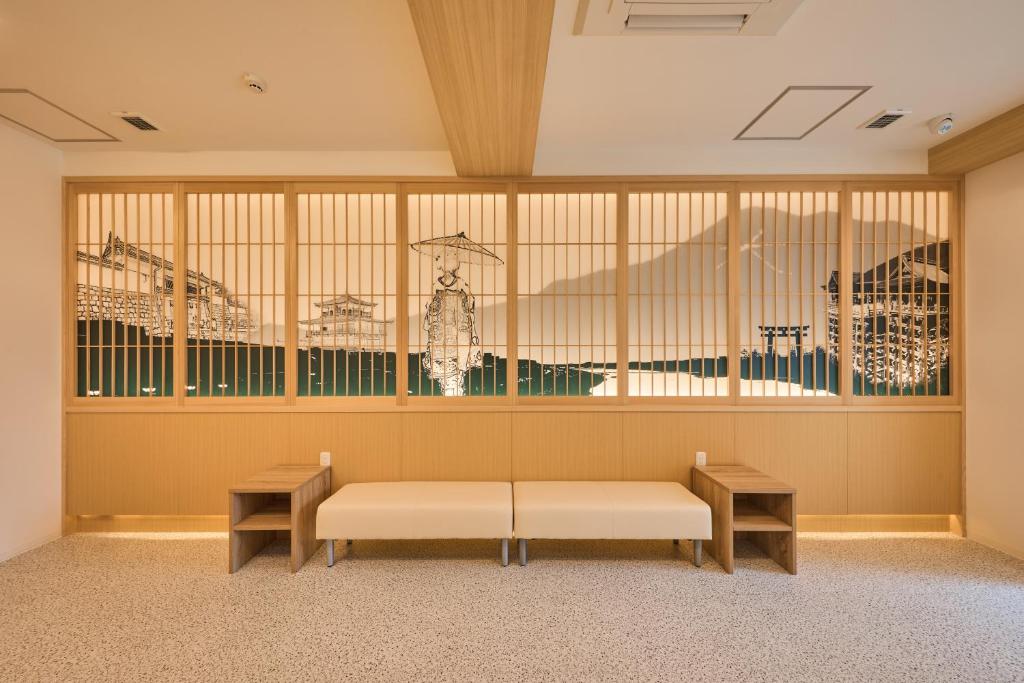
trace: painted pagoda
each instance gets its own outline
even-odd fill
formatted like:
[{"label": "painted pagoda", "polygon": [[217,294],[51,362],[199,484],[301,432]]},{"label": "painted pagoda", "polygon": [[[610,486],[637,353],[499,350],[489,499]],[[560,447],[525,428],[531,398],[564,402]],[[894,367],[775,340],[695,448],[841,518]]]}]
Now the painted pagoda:
[{"label": "painted pagoda", "polygon": [[300,345],[307,348],[356,351],[384,351],[387,326],[394,322],[373,318],[373,308],[378,305],[374,303],[345,294],[313,304],[320,309],[320,316],[314,319],[298,321],[300,328]]}]

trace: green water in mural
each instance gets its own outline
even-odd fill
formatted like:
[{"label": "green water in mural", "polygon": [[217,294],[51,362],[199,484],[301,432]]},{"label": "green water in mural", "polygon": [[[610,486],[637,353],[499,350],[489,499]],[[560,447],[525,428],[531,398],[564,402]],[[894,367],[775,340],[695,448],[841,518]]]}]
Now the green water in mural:
[{"label": "green water in mural", "polygon": [[396,392],[396,358],[394,353],[336,350],[325,350],[314,348],[298,350],[298,396],[394,396]]},{"label": "green water in mural", "polygon": [[629,362],[629,369],[671,373],[687,373],[698,377],[721,378],[728,376],[728,360],[726,356],[715,358],[698,358],[683,360],[671,360],[644,362]]},{"label": "green water in mural", "polygon": [[285,379],[285,350],[281,347],[263,347],[241,343],[200,340],[189,339],[186,353],[187,365],[186,396],[283,396]]},{"label": "green water in mural", "polygon": [[[481,367],[469,369],[463,380],[463,390],[465,396],[507,396],[507,359],[486,353],[482,357]],[[408,354],[409,396],[443,396],[443,390],[440,384],[429,377],[422,364],[424,354]]]},{"label": "green water in mural", "polygon": [[764,354],[758,351],[748,354],[744,353],[740,359],[740,379],[759,381],[774,381],[798,384],[804,389],[815,391],[825,391],[831,394],[839,394],[839,368],[838,359],[835,355],[827,354],[823,347],[818,347],[815,351],[801,354],[794,352],[785,355],[772,352]]},{"label": "green water in mural", "polygon": [[518,365],[518,393],[522,396],[590,396],[593,389],[605,382],[604,370],[614,371],[616,367],[615,363],[599,364],[588,363],[578,364],[544,364],[531,360],[519,360]]},{"label": "green water in mural", "polygon": [[77,362],[76,395],[80,397],[95,396],[118,397],[156,397],[173,395],[173,338],[150,337],[144,329],[114,321],[77,322]]},{"label": "green water in mural", "polygon": [[853,391],[854,396],[950,396],[950,389],[949,366],[944,364],[940,368],[936,376],[924,382],[906,386],[891,385],[887,383],[872,383],[868,378],[862,378],[862,373],[854,372],[852,377]]},{"label": "green water in mural", "polygon": [[[77,396],[136,397],[172,396],[173,338],[150,337],[143,329],[115,322],[77,321]],[[189,340],[187,352],[187,396],[284,396],[285,353],[282,347],[265,348],[241,344]],[[394,353],[309,350],[298,351],[298,395],[303,396],[394,396],[396,392],[396,358]],[[781,355],[757,353],[741,356],[739,370],[742,379],[793,382],[807,389],[839,394],[839,362],[820,348],[813,353]],[[523,396],[587,396],[605,381],[605,371],[615,371],[616,364],[545,364],[521,359],[517,365],[518,393]],[[945,396],[950,394],[949,364],[944,364],[933,378],[909,387],[863,381],[859,373],[853,373],[853,395],[880,396]],[[470,369],[464,380],[465,396],[506,396],[507,392],[507,359],[485,353],[481,367]],[[727,357],[630,363],[629,369],[713,377],[728,377]],[[420,354],[408,354],[409,394],[413,396],[442,396],[442,388],[423,371]]]}]

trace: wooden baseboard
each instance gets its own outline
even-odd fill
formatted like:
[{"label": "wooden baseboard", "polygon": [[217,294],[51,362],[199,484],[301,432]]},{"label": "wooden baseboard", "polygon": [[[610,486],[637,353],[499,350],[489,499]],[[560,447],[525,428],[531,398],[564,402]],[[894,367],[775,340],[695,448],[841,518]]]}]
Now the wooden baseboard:
[{"label": "wooden baseboard", "polygon": [[960,533],[961,526],[954,527],[954,519],[956,515],[797,515],[797,530],[803,532],[951,532]]},{"label": "wooden baseboard", "polygon": [[223,515],[80,515],[76,519],[76,531],[81,532],[200,532],[204,531],[223,532],[228,531],[228,517]]},{"label": "wooden baseboard", "polygon": [[[963,518],[957,515],[798,515],[797,530],[807,532],[951,532],[963,535]],[[81,532],[189,532],[206,531],[227,532],[228,516],[220,515],[78,515],[65,526],[66,533]]]}]

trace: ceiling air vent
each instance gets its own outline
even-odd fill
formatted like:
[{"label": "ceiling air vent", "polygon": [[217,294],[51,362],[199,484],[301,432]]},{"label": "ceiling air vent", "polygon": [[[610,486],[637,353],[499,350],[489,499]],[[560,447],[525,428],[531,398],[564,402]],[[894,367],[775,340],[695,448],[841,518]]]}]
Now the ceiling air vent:
[{"label": "ceiling air vent", "polygon": [[776,35],[804,0],[580,0],[573,32],[578,35]]},{"label": "ceiling air vent", "polygon": [[159,129],[155,124],[148,120],[142,115],[138,113],[128,112],[115,112],[111,113],[137,129],[143,131],[158,131]]},{"label": "ceiling air vent", "polygon": [[877,114],[860,126],[861,128],[874,129],[886,128],[893,123],[910,114],[912,110],[900,109],[894,109],[892,110],[885,110]]}]

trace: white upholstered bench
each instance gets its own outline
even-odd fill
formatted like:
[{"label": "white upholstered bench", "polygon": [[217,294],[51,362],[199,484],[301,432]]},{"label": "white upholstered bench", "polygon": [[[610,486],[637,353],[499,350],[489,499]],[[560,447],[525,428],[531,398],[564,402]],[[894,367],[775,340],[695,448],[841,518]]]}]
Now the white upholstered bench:
[{"label": "white upholstered bench", "polygon": [[317,512],[316,537],[327,541],[328,566],[334,565],[334,540],[348,541],[367,539],[500,539],[502,564],[508,564],[508,542],[513,530],[512,484],[508,482],[403,481],[399,482],[355,483],[346,485],[320,505]]},{"label": "white upholstered bench", "polygon": [[582,481],[527,481],[514,483],[514,533],[518,541],[520,565],[527,565],[527,539],[670,539],[677,543],[681,539],[694,540],[694,565],[701,565],[701,541],[712,538],[711,508],[707,504],[680,484],[673,482]]}]

